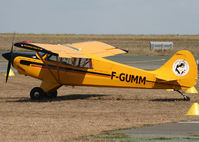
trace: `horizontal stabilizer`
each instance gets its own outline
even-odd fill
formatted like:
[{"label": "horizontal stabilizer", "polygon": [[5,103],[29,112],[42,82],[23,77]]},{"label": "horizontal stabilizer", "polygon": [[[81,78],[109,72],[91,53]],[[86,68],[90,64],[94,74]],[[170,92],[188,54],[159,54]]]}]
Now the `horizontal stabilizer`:
[{"label": "horizontal stabilizer", "polygon": [[178,79],[169,78],[168,76],[156,75],[156,78],[163,81],[176,81]]}]

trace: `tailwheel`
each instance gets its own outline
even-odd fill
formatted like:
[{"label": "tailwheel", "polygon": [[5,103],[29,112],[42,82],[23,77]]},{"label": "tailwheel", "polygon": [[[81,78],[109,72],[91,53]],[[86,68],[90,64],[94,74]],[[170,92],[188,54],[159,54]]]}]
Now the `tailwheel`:
[{"label": "tailwheel", "polygon": [[45,94],[46,97],[49,98],[56,98],[57,96],[57,90],[53,91],[50,91]]},{"label": "tailwheel", "polygon": [[174,90],[179,93],[183,96],[185,101],[190,101],[190,97],[189,97],[185,95],[180,91],[178,90]]},{"label": "tailwheel", "polygon": [[30,98],[33,100],[41,100],[44,96],[45,93],[42,88],[39,87],[35,87],[31,90],[30,94]]}]

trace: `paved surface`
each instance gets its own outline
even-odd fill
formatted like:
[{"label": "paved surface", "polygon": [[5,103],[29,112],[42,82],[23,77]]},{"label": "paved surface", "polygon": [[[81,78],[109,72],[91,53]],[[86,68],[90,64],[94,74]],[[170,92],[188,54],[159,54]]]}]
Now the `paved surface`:
[{"label": "paved surface", "polygon": [[171,58],[167,56],[130,56],[122,55],[119,55],[115,56],[106,58],[123,64],[125,64],[131,66],[132,66],[143,69],[152,70],[159,68],[161,66]]},{"label": "paved surface", "polygon": [[130,134],[149,134],[166,135],[170,135],[175,136],[182,135],[191,136],[195,135],[199,136],[199,121],[187,122],[175,123],[159,125],[158,126],[146,127],[134,129],[118,131],[119,132]]},{"label": "paved surface", "polygon": [[122,133],[126,134],[131,137],[126,139],[126,140],[139,141],[156,141],[154,142],[165,141],[170,142],[170,141],[174,142],[181,141],[179,142],[195,141],[199,141],[199,121],[193,121],[191,122],[182,122],[178,123],[164,124],[156,126],[147,127],[132,129],[126,130],[122,130],[114,132],[115,133]]}]

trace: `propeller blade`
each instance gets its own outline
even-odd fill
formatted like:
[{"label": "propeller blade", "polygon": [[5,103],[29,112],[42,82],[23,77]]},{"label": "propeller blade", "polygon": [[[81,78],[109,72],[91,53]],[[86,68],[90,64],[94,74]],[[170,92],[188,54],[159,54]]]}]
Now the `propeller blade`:
[{"label": "propeller blade", "polygon": [[9,75],[10,69],[12,64],[13,58],[13,46],[14,44],[12,42],[12,47],[11,48],[9,60],[7,68],[6,80],[6,84],[7,83]]}]

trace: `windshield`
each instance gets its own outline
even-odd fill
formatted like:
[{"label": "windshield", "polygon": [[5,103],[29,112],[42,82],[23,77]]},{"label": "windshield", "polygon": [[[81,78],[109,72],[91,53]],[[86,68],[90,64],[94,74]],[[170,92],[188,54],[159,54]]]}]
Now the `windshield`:
[{"label": "windshield", "polygon": [[46,54],[45,53],[41,52],[38,52],[41,57],[42,57]]}]

